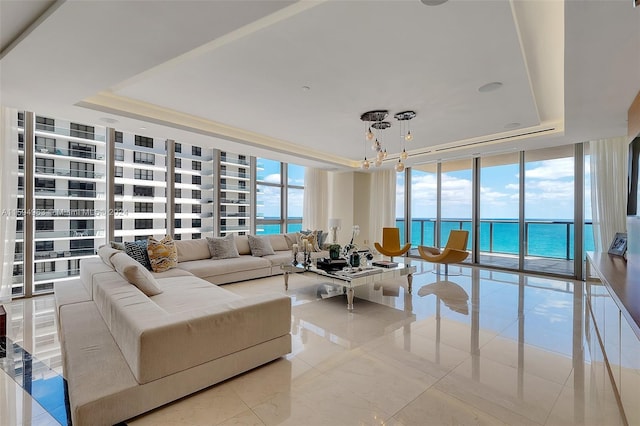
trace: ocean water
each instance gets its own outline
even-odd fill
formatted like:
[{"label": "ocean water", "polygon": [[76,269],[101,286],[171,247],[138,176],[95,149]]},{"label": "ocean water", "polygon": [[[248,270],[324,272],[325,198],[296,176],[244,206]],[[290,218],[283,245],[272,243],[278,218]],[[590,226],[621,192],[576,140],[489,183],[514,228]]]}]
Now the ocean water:
[{"label": "ocean water", "polygon": [[[574,226],[572,222],[561,220],[529,221],[526,228],[527,250],[527,255],[573,260],[573,240]],[[492,221],[481,221],[480,228],[480,251],[504,254],[518,254],[518,224],[512,221],[496,219]],[[411,242],[413,246],[422,245],[431,246],[435,245],[434,235],[435,219],[412,219]],[[460,229],[471,230],[471,222],[467,220],[448,220],[441,223],[443,240],[445,242],[451,229]],[[585,224],[585,250],[594,251],[592,224]],[[276,234],[281,232],[280,224],[265,224],[258,226],[262,230],[258,234]],[[301,230],[301,224],[290,224],[286,232],[296,232]],[[396,225],[401,229],[401,240],[404,240],[404,220],[397,220]],[[469,242],[468,250],[472,247]]]},{"label": "ocean water", "polygon": [[[528,221],[526,227],[527,255],[565,259],[573,259],[573,246],[574,226],[572,222],[560,220]],[[518,222],[496,219],[491,221],[481,221],[479,234],[481,251],[505,254],[518,254]],[[415,246],[419,245],[434,246],[435,219],[413,219],[411,230],[411,243]],[[471,231],[471,222],[467,220],[448,220],[441,223],[441,234],[444,242],[452,229],[462,229]],[[586,224],[584,232],[585,250],[590,251],[594,250],[593,230],[591,224]],[[397,219],[396,224],[401,230],[401,235],[404,228],[404,221]],[[472,247],[469,241],[468,250]]]}]

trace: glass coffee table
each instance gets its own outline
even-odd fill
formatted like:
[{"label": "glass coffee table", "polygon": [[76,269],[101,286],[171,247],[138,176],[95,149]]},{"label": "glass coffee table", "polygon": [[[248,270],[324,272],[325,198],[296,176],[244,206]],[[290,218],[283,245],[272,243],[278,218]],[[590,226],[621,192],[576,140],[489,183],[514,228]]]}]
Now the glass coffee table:
[{"label": "glass coffee table", "polygon": [[322,279],[328,281],[332,284],[341,285],[347,296],[347,310],[353,310],[354,288],[356,287],[398,277],[406,276],[408,285],[407,289],[410,294],[412,290],[412,281],[413,275],[416,271],[416,267],[409,262],[403,263],[398,262],[398,266],[390,268],[379,267],[373,266],[361,268],[354,268],[350,271],[327,271],[310,266],[307,270],[300,265],[285,264],[281,265],[284,275],[285,290],[288,290],[288,285],[289,275],[301,273],[304,274],[313,274]]}]

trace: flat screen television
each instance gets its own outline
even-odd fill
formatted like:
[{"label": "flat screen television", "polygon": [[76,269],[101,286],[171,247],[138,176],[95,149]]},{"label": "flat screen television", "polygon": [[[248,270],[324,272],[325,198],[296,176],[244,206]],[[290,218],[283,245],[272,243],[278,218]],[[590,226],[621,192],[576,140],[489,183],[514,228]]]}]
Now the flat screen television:
[{"label": "flat screen television", "polygon": [[640,159],[640,136],[634,139],[629,145],[628,183],[627,216],[636,216],[640,210],[638,203],[640,199],[638,192],[640,189],[639,177]]}]

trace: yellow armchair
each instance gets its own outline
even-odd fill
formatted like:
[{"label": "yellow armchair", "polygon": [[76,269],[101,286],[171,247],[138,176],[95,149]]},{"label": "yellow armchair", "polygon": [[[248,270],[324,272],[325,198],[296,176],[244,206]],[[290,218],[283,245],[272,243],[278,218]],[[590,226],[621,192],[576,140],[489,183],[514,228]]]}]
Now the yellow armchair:
[{"label": "yellow armchair", "polygon": [[377,251],[382,254],[390,257],[393,262],[393,256],[401,256],[410,250],[411,244],[407,242],[402,248],[400,245],[400,237],[399,228],[383,228],[382,245],[375,241],[374,245]]},{"label": "yellow armchair", "polygon": [[450,233],[449,238],[445,247],[443,250],[437,248],[424,246],[419,246],[418,251],[421,258],[432,263],[445,264],[445,275],[448,275],[448,264],[461,262],[467,258],[469,253],[466,249],[468,238],[468,231],[464,230],[452,230]]}]

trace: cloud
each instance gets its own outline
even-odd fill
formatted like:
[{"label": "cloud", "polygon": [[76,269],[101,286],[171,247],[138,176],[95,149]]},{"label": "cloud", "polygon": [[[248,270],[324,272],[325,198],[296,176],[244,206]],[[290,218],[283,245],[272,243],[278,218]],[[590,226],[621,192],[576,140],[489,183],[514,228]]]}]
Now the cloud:
[{"label": "cloud", "polygon": [[275,174],[270,174],[264,177],[264,178],[262,181],[270,183],[280,184],[281,182],[281,175],[278,173],[273,173]]},{"label": "cloud", "polygon": [[527,169],[525,172],[525,179],[554,179],[573,178],[574,174],[574,158],[562,158],[560,159],[546,160],[534,163],[539,165],[531,169]]}]

